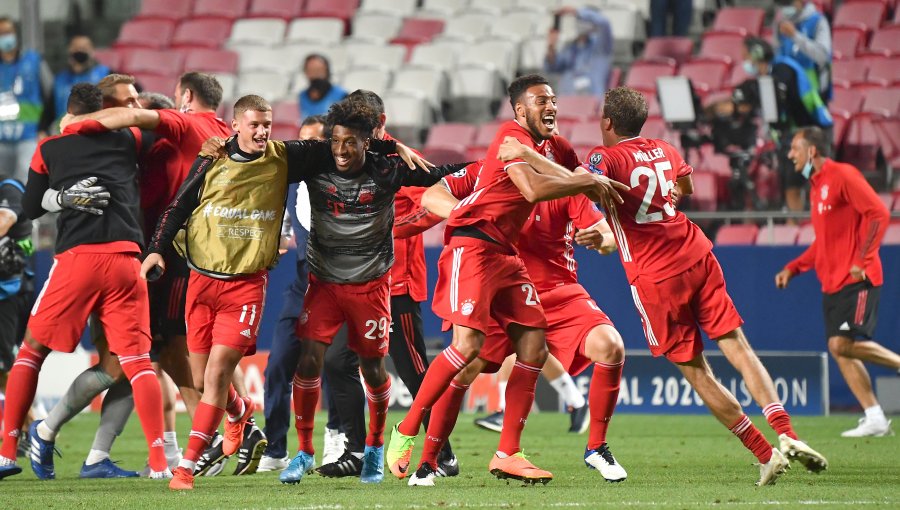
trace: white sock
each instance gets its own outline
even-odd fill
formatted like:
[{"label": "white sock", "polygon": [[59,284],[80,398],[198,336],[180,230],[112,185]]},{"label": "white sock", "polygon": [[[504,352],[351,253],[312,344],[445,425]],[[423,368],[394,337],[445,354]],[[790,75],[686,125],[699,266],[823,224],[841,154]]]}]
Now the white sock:
[{"label": "white sock", "polygon": [[245,406],[246,404],[242,398],[238,397],[240,404],[240,409],[238,413],[234,416],[228,415],[227,418],[229,422],[234,423],[239,422],[242,417],[245,411]]},{"label": "white sock", "polygon": [[563,375],[553,380],[549,381],[550,384],[564,400],[566,405],[576,409],[585,406],[585,401],[584,397],[577,387],[572,377],[565,372]]},{"label": "white sock", "polygon": [[363,453],[359,452],[351,452],[351,456],[352,455],[358,459],[362,459],[363,457]]},{"label": "white sock", "polygon": [[499,403],[498,407],[501,412],[505,410],[505,406],[506,390],[508,381],[502,381],[498,383],[499,397]]},{"label": "white sock", "polygon": [[53,442],[55,440],[57,433],[51,429],[46,425],[45,421],[41,421],[36,428],[38,435],[42,440]]},{"label": "white sock", "polygon": [[866,418],[870,420],[881,421],[881,422],[886,421],[886,417],[881,406],[880,405],[876,405],[865,409],[865,414]]},{"label": "white sock", "polygon": [[191,461],[184,458],[182,458],[178,465],[179,468],[185,468],[191,472],[192,474],[196,467],[196,463],[195,461]]},{"label": "white sock", "polygon": [[177,433],[174,431],[164,431],[163,435],[165,455],[168,457],[174,457],[180,453],[177,441]]},{"label": "white sock", "polygon": [[93,465],[103,461],[109,458],[109,453],[99,450],[91,449],[85,461],[85,465]]},{"label": "white sock", "polygon": [[508,457],[509,455],[505,453],[498,450],[498,451],[495,452],[495,455],[499,458],[504,459]]},{"label": "white sock", "polygon": [[14,465],[17,462],[13,459],[9,459],[5,457],[1,456],[0,457],[0,466]]}]

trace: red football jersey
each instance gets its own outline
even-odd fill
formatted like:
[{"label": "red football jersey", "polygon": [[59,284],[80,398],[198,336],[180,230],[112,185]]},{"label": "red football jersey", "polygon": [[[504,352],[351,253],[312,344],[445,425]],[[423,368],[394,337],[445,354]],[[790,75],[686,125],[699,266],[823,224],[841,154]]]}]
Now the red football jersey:
[{"label": "red football jersey", "polygon": [[637,137],[624,140],[612,147],[594,147],[583,166],[590,171],[605,175],[630,187],[630,191],[620,192],[624,202],[606,213],[617,241],[619,251],[629,283],[640,277],[659,282],[681,273],[695,264],[712,249],[712,244],[702,231],[683,214],[675,209],[670,192],[678,178],[690,174],[693,170],[671,145],[661,140]]},{"label": "red football jersey", "polygon": [[517,164],[525,164],[519,159],[504,163],[497,158],[498,149],[506,136],[512,136],[547,157],[568,168],[573,168],[578,165],[577,156],[569,143],[559,135],[536,144],[529,132],[515,121],[508,121],[500,126],[489,148],[473,192],[460,202],[450,214],[445,231],[447,241],[455,228],[470,226],[480,230],[499,243],[513,250],[521,230],[534,205],[527,201],[507,174],[507,168]]}]

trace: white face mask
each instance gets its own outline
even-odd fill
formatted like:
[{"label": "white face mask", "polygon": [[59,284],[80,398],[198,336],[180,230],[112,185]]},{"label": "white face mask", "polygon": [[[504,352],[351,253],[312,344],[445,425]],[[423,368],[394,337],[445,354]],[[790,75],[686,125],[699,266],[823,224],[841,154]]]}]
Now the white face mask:
[{"label": "white face mask", "polygon": [[757,67],[752,61],[748,60],[744,60],[742,65],[744,70],[748,75],[753,76],[758,76],[758,71]]},{"label": "white face mask", "polygon": [[784,20],[792,20],[796,17],[798,13],[798,9],[793,5],[789,5],[781,8],[781,15]]}]

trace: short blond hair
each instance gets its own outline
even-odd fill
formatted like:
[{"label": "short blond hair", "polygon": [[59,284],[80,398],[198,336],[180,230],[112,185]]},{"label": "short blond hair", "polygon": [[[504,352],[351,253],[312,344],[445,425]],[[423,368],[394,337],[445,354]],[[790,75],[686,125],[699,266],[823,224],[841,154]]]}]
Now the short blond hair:
[{"label": "short blond hair", "polygon": [[133,85],[135,84],[135,79],[133,76],[124,74],[109,74],[100,80],[97,84],[97,86],[100,90],[104,101],[113,98],[115,91],[115,87],[120,84]]},{"label": "short blond hair", "polygon": [[246,111],[250,110],[254,111],[263,112],[271,111],[272,109],[271,105],[263,98],[261,96],[250,94],[251,95],[246,95],[238,99],[234,105],[234,118],[236,119]]}]

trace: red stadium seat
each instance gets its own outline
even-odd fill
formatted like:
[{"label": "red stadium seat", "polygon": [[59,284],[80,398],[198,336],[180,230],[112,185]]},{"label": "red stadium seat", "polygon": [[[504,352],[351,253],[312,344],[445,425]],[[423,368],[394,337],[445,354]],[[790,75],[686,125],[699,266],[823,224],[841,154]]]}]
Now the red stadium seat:
[{"label": "red stadium seat", "polygon": [[859,28],[869,32],[877,29],[885,18],[887,10],[886,5],[880,1],[874,0],[865,0],[867,1],[849,2],[845,2],[838,8],[834,18],[834,27],[842,27],[846,26]]},{"label": "red stadium seat", "polygon": [[289,123],[273,123],[272,129],[270,137],[274,140],[296,140],[299,132],[298,128],[295,124]]},{"label": "red stadium seat", "polygon": [[883,54],[892,55],[900,55],[900,24],[897,24],[884,27],[875,31],[870,42],[868,47],[870,51]]},{"label": "red stadium seat", "polygon": [[233,22],[238,19],[245,17],[249,4],[249,0],[230,0],[226,1],[218,0],[195,0],[193,15],[194,19],[202,19],[206,20],[213,19],[225,19]]},{"label": "red stadium seat", "polygon": [[107,66],[113,71],[119,71],[122,67],[122,63],[126,57],[127,50],[118,50],[114,48],[97,48],[94,53],[94,57],[96,61]]},{"label": "red stadium seat", "polygon": [[473,148],[479,148],[486,150],[493,140],[501,124],[502,125],[507,119],[491,121],[478,126],[473,140],[470,146]]},{"label": "red stadium seat", "polygon": [[478,129],[475,125],[463,123],[444,123],[440,124],[436,124],[430,128],[424,147],[426,152],[431,148],[438,148],[448,146],[456,147],[461,146],[464,148],[471,145],[474,141]]},{"label": "red stadium seat", "polygon": [[586,121],[574,125],[568,140],[574,146],[594,146],[602,144],[601,133],[601,121]]},{"label": "red stadium seat", "polygon": [[220,48],[228,38],[231,32],[232,22],[224,19],[188,19],[179,24],[176,29],[170,45],[176,47],[202,47],[215,49]]},{"label": "red stadium seat", "polygon": [[435,19],[405,18],[400,30],[394,39],[391,40],[391,43],[410,45],[416,45],[430,41],[444,30],[445,20]]},{"label": "red stadium seat", "polygon": [[796,245],[799,232],[799,227],[792,225],[773,225],[770,227],[767,226],[760,229],[757,235],[755,243],[757,245],[784,246],[785,245]]},{"label": "red stadium seat", "polygon": [[654,59],[673,59],[676,65],[680,65],[690,59],[693,52],[694,44],[693,39],[686,37],[657,37],[648,39],[641,59],[647,61],[654,61]]},{"label": "red stadium seat", "polygon": [[797,238],[797,245],[811,245],[815,238],[815,232],[812,223],[806,223],[800,227],[799,232]]},{"label": "red stadium seat", "polygon": [[644,62],[635,62],[629,70],[626,76],[624,85],[641,91],[655,93],[657,85],[657,78],[663,76],[671,76],[675,75],[675,67],[668,64]]},{"label": "red stadium seat", "polygon": [[470,160],[466,146],[458,144],[445,144],[438,146],[425,146],[423,149],[426,159],[437,165],[466,162]]},{"label": "red stadium seat", "polygon": [[732,7],[719,10],[713,23],[712,30],[724,32],[735,32],[745,36],[751,35],[758,36],[762,30],[765,13],[764,9],[752,8],[746,8]]},{"label": "red stadium seat", "polygon": [[140,91],[158,92],[170,96],[174,93],[178,79],[178,76],[164,76],[152,74],[141,74],[137,73],[133,74]]},{"label": "red stadium seat", "polygon": [[894,201],[894,197],[891,193],[887,192],[878,193],[879,198],[887,209],[890,211],[892,207]]},{"label": "red stadium seat", "polygon": [[[877,119],[873,122],[873,127],[883,155],[885,159],[892,167],[897,168],[900,161],[900,117],[895,116],[891,118]],[[900,208],[900,198],[894,204],[894,208]]]},{"label": "red stadium seat", "polygon": [[842,159],[856,166],[864,173],[871,173],[876,170],[876,162],[878,150],[878,139],[873,126],[873,114],[861,113],[852,117],[846,131],[843,147]]},{"label": "red stadium seat", "polygon": [[185,71],[200,71],[212,73],[218,73],[237,74],[238,66],[238,55],[233,51],[203,48],[193,48],[184,50],[185,56],[184,67]]},{"label": "red stadium seat", "polygon": [[622,69],[618,66],[614,66],[610,71],[607,87],[609,89],[611,89],[619,86],[621,82],[622,76]]},{"label": "red stadium seat", "polygon": [[174,22],[165,20],[135,20],[128,21],[122,25],[119,35],[114,46],[118,48],[125,47],[162,49],[169,46],[174,30]]},{"label": "red stadium seat", "polygon": [[574,96],[558,96],[557,103],[558,110],[557,115],[557,119],[581,121],[585,121],[599,116],[600,106],[600,98],[594,96],[582,95]]},{"label": "red stadium seat", "polygon": [[731,69],[729,76],[726,82],[727,87],[732,88],[736,88],[747,80],[753,78],[752,76],[748,74],[742,65],[734,65]]},{"label": "red stadium seat", "polygon": [[900,111],[900,88],[887,88],[876,87],[866,89],[864,95],[865,97],[860,111],[865,112],[872,113],[886,117],[896,116]]},{"label": "red stadium seat", "polygon": [[162,76],[173,76],[181,74],[183,67],[183,57],[180,53],[167,50],[157,50],[137,49],[128,53],[122,67],[125,72],[129,74],[150,74]]},{"label": "red stadium seat", "polygon": [[870,65],[868,73],[868,81],[878,83],[884,86],[890,85],[897,87],[900,83],[900,56],[896,56],[891,59],[882,65]]},{"label": "red stadium seat", "polygon": [[280,18],[289,21],[301,16],[304,10],[304,5],[307,0],[252,0],[252,1],[245,17],[250,18]]},{"label": "red stadium seat", "polygon": [[679,70],[679,75],[687,77],[691,82],[694,90],[701,99],[705,98],[708,94],[722,89],[726,83],[726,76],[728,76],[729,68],[727,64],[717,61],[700,61],[686,62]]},{"label": "red stadium seat", "polygon": [[295,126],[295,131],[299,129],[300,123],[300,114],[298,105],[296,101],[280,101],[272,105],[272,111],[273,123],[282,124],[289,124]]},{"label": "red stadium seat", "polygon": [[882,243],[884,245],[900,245],[900,223],[892,223],[888,225]]},{"label": "red stadium seat", "polygon": [[693,192],[689,199],[691,209],[699,211],[716,211],[718,201],[717,194],[717,177],[712,173],[695,170],[691,175],[693,186]]},{"label": "red stadium seat", "polygon": [[345,21],[346,28],[345,32],[349,34],[349,22],[358,8],[359,0],[306,0],[306,4],[302,16],[305,17],[328,17],[339,18]]},{"label": "red stadium seat", "polygon": [[715,237],[715,243],[717,246],[738,245],[751,245],[755,243],[759,230],[758,226],[754,224],[734,224],[730,225],[723,225],[718,231]]},{"label": "red stadium seat", "polygon": [[740,34],[716,32],[711,31],[704,34],[702,40],[698,57],[715,60],[720,60],[730,64],[741,62],[744,58],[745,53],[744,38]]},{"label": "red stadium seat", "polygon": [[866,82],[869,65],[864,59],[854,59],[834,61],[832,67],[833,82],[837,85],[843,87],[850,87],[853,85]]},{"label": "red stadium seat", "polygon": [[149,19],[166,20],[177,22],[189,16],[193,7],[193,0],[153,0],[141,2],[141,8],[137,15],[132,19],[137,20],[145,20]]},{"label": "red stadium seat", "polygon": [[861,109],[864,98],[863,92],[858,89],[836,87],[833,92],[833,97],[829,105],[833,109],[838,109],[846,111],[852,114],[858,113]]},{"label": "red stadium seat", "polygon": [[839,27],[833,29],[832,36],[832,51],[835,60],[852,59],[864,45],[866,38],[865,31],[857,27]]},{"label": "red stadium seat", "polygon": [[833,128],[833,135],[834,151],[837,155],[842,150],[847,130],[852,115],[848,112],[836,110],[831,111],[834,123]]}]

